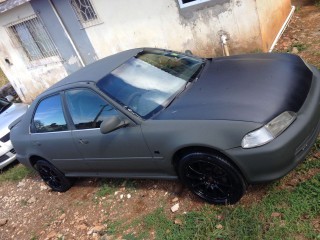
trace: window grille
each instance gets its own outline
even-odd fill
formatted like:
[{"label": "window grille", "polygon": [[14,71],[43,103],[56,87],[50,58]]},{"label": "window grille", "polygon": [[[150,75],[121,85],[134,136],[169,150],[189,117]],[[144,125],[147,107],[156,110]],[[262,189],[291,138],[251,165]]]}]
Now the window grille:
[{"label": "window grille", "polygon": [[48,33],[45,29],[39,18],[35,14],[29,17],[8,25],[6,27],[13,44],[17,48],[22,48],[26,54],[26,55],[30,61],[33,61],[51,57],[54,56],[58,56],[59,58],[59,53]]},{"label": "window grille", "polygon": [[179,5],[181,9],[191,7],[196,5],[205,3],[211,1],[209,0],[178,0]]},{"label": "window grille", "polygon": [[93,5],[90,0],[71,0],[70,2],[79,21],[83,28],[88,27],[101,23],[93,6]]}]

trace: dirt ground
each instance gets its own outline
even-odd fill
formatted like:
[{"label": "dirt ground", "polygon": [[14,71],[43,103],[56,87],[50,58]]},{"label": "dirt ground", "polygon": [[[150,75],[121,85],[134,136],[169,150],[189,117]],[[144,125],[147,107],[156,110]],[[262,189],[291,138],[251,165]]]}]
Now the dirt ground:
[{"label": "dirt ground", "polygon": [[[168,213],[174,215],[169,209],[175,204],[179,203],[179,213],[195,210],[204,204],[195,197],[177,181],[136,180],[132,181],[120,180],[116,182],[112,182],[115,186],[110,190],[106,190],[106,194],[100,195],[102,180],[85,178],[77,181],[74,187],[65,193],[52,192],[44,185],[39,177],[35,175],[16,183],[12,182],[0,185],[0,219],[4,219],[5,223],[0,228],[0,240],[11,239],[106,239],[105,231],[111,228],[110,222],[136,219],[158,208],[160,203]],[[293,18],[274,51],[287,52],[294,52],[320,68],[320,8],[312,4],[307,4],[308,1],[297,1],[299,6]],[[241,205],[248,205],[261,199],[267,192],[269,185],[265,184],[249,188],[247,193],[239,203]],[[307,175],[303,176],[294,171],[280,184],[282,188],[290,187],[302,178],[313,176],[315,172],[306,173]],[[120,236],[111,237],[109,233],[108,239],[114,239]],[[302,6],[305,2],[307,5]]]}]

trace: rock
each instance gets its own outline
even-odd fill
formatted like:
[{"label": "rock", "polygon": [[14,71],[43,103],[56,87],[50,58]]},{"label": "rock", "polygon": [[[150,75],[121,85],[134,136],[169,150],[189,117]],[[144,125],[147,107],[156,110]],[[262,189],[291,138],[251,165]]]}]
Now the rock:
[{"label": "rock", "polygon": [[36,202],[36,198],[35,197],[31,197],[27,202],[27,203],[31,204]]},{"label": "rock", "polygon": [[281,213],[277,212],[273,212],[271,215],[271,217],[280,217],[281,215]]},{"label": "rock", "polygon": [[179,210],[179,203],[176,204],[171,207],[171,210],[173,213]]},{"label": "rock", "polygon": [[0,227],[5,225],[8,221],[8,219],[0,219]]},{"label": "rock", "polygon": [[223,220],[224,219],[223,215],[217,215],[217,219],[219,220]]},{"label": "rock", "polygon": [[57,234],[57,239],[64,239],[64,238],[62,234]]},{"label": "rock", "polygon": [[180,200],[176,197],[173,199],[172,198],[172,202],[176,202]]},{"label": "rock", "polygon": [[127,194],[127,198],[130,199],[131,198],[131,194]]},{"label": "rock", "polygon": [[49,189],[47,185],[41,184],[40,189],[40,191],[48,190]]},{"label": "rock", "polygon": [[55,231],[51,231],[47,236],[46,239],[52,239],[56,238],[57,234]]},{"label": "rock", "polygon": [[216,229],[223,229],[223,226],[221,224],[217,224],[216,227]]},{"label": "rock", "polygon": [[181,220],[179,219],[175,219],[174,222],[177,226],[178,225],[182,226],[183,224]]},{"label": "rock", "polygon": [[23,180],[21,181],[17,184],[18,189],[19,188],[26,186],[25,185],[25,181]]},{"label": "rock", "polygon": [[90,230],[94,233],[102,233],[100,232],[104,231],[105,227],[103,225],[99,225],[94,227]]},{"label": "rock", "polygon": [[294,54],[298,54],[299,52],[298,48],[297,47],[293,47],[291,53]]},{"label": "rock", "polygon": [[99,226],[96,226],[90,229],[87,233],[87,235],[102,233],[104,231],[105,227],[106,226],[101,225],[97,225]]},{"label": "rock", "polygon": [[66,215],[67,214],[62,214],[59,219],[61,220],[65,219]]},{"label": "rock", "polygon": [[82,225],[77,225],[76,228],[80,230],[87,230],[87,226],[84,224],[80,224]]},{"label": "rock", "polygon": [[112,236],[108,236],[107,234],[103,234],[105,235],[101,236],[100,240],[108,240],[112,238]]}]

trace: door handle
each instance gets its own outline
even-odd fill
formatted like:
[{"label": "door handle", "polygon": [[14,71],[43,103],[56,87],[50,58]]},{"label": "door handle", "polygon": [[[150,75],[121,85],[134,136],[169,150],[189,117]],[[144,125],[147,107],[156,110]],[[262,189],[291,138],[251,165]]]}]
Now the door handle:
[{"label": "door handle", "polygon": [[79,143],[82,144],[88,144],[90,142],[88,140],[84,139],[79,139]]}]

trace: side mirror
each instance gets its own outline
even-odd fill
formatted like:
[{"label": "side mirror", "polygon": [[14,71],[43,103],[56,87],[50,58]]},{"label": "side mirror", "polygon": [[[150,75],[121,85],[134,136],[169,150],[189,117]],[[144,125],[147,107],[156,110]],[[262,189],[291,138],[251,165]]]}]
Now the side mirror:
[{"label": "side mirror", "polygon": [[100,128],[100,132],[103,134],[109,133],[120,128],[127,126],[130,123],[127,121],[122,120],[117,116],[110,116],[101,123]]}]

